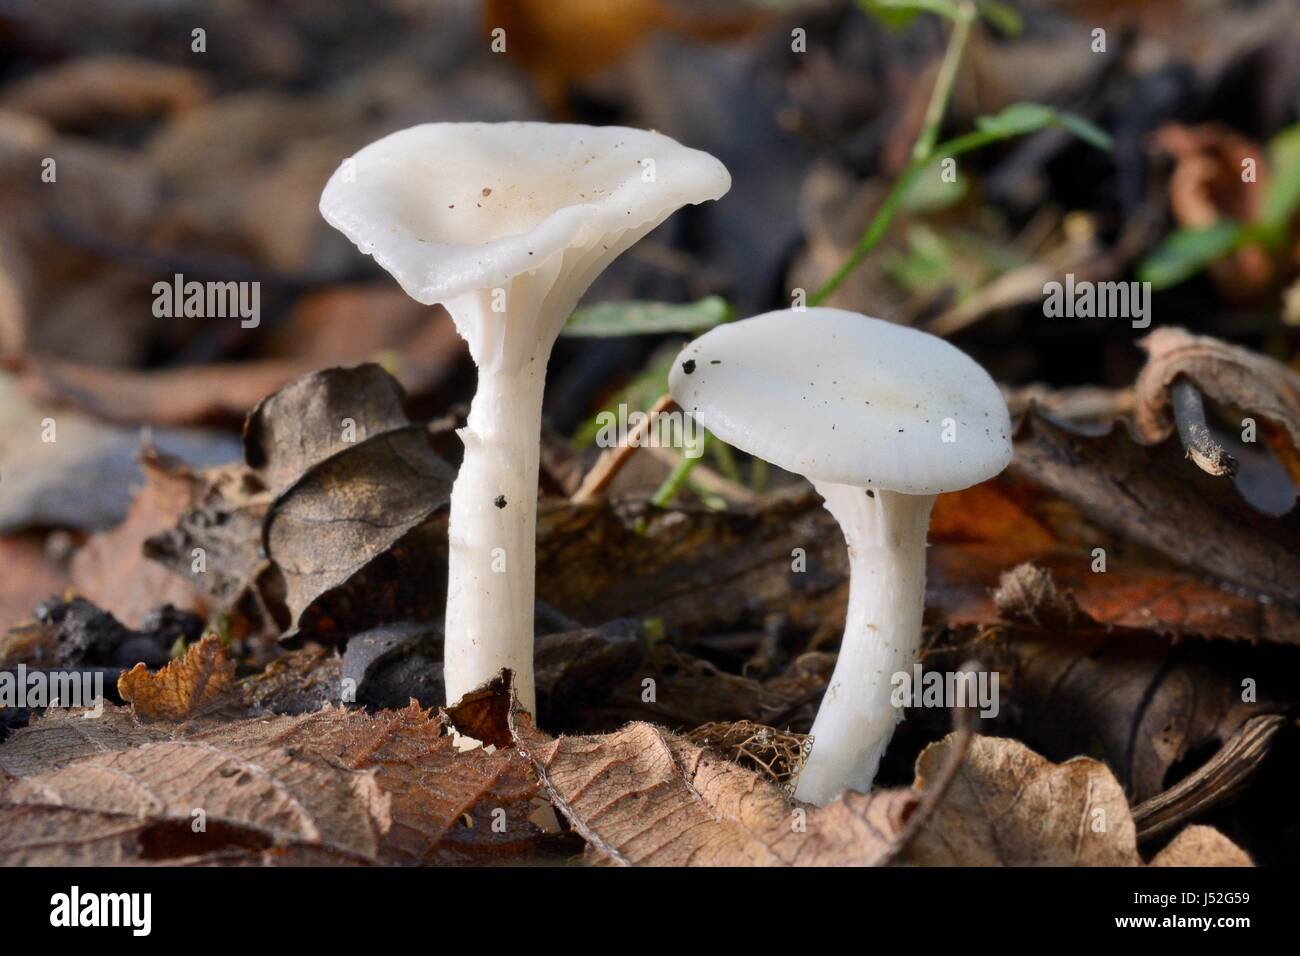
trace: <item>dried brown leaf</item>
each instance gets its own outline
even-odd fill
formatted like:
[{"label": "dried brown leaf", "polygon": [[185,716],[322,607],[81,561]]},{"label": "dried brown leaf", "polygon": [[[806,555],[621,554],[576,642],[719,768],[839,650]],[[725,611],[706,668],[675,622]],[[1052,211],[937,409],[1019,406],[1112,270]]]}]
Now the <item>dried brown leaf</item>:
[{"label": "dried brown leaf", "polygon": [[[463,863],[515,858],[535,852],[541,831],[530,821],[538,785],[517,750],[458,752],[440,721],[416,706],[373,714],[330,707],[305,715],[229,720],[207,716],[181,723],[139,722],[128,709],[108,706],[97,721],[69,711],[53,712],[18,732],[0,750],[0,776],[17,778],[7,790],[0,786],[0,861],[103,864],[150,861],[283,864],[303,861],[305,852],[322,854],[318,862]],[[190,831],[194,807],[208,811],[208,830],[200,834]],[[113,793],[118,770],[138,783],[125,795]],[[227,779],[249,793],[259,800],[235,800],[228,791]]]},{"label": "dried brown leaf", "polygon": [[201,606],[192,585],[162,566],[146,559],[143,548],[146,538],[172,527],[191,506],[194,494],[195,476],[179,462],[147,446],[140,455],[146,483],[135,495],[124,522],[112,530],[93,535],[77,553],[72,563],[72,582],[75,589],[94,603],[110,612],[129,627],[138,629],[148,612],[166,603],[185,611],[201,611]]},{"label": "dried brown leaf", "polygon": [[646,723],[633,723],[614,733],[600,736],[548,738],[516,714],[516,741],[528,755],[554,805],[586,841],[598,861],[619,865],[704,866],[872,865],[886,860],[917,798],[910,790],[878,791],[870,795],[849,793],[823,809],[794,807],[780,789],[758,775],[683,738]]},{"label": "dried brown leaf", "polygon": [[[1038,865],[1141,866],[1135,827],[1123,789],[1104,764],[1081,756],[1055,765],[1016,740],[976,737],[943,800],[904,851],[902,861],[917,865],[1031,866]],[[1165,860],[1167,865],[1199,864],[1203,854],[1232,855],[1239,864],[1250,865],[1244,853],[1211,829],[1209,834],[1184,832],[1175,843],[1182,843],[1181,850]],[[929,745],[918,759],[916,788],[923,789],[947,762],[952,737]]]},{"label": "dried brown leaf", "polygon": [[1248,867],[1253,865],[1249,855],[1218,831],[1208,826],[1197,825],[1187,827],[1151,860],[1149,865],[1160,867]]},{"label": "dried brown leaf", "polygon": [[140,663],[118,678],[118,692],[123,699],[131,703],[136,714],[147,719],[178,721],[199,714],[221,700],[234,689],[235,663],[227,658],[218,637],[214,634],[209,634],[188,649],[184,658],[172,662],[154,674]]}]

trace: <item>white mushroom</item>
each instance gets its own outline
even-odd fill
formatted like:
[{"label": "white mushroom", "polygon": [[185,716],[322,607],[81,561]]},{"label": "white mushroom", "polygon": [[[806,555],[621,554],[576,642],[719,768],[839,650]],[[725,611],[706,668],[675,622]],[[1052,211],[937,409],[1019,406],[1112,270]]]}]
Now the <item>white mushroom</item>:
[{"label": "white mushroom", "polygon": [[713,329],[684,348],[670,374],[670,389],[676,401],[722,440],[810,479],[843,530],[849,552],[850,588],[845,630],[836,667],[812,729],[813,745],[798,782],[797,797],[820,806],[848,788],[867,792],[902,711],[891,703],[892,675],[910,672],[919,652],[924,601],[926,533],[935,495],[973,485],[1000,472],[1011,458],[1009,413],[998,387],[978,364],[944,340],[910,329],[835,308],[770,313]]},{"label": "white mushroom", "polygon": [[509,666],[522,704],[534,710],[533,651],[535,535],[541,402],[547,362],[555,339],[582,294],[611,261],[682,206],[721,197],[731,180],[717,159],[658,134],[633,129],[537,123],[423,124],[380,139],[344,162],[325,187],[319,206],[324,217],[392,274],[411,297],[425,304],[444,303],[479,369],[479,384],[462,436],[466,452],[451,498],[445,665],[446,693],[449,704]]}]

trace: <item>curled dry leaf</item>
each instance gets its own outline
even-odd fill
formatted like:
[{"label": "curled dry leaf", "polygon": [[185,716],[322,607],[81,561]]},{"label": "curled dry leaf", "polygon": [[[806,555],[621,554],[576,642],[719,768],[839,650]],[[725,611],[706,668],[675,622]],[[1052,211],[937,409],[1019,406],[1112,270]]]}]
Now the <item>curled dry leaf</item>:
[{"label": "curled dry leaf", "polygon": [[[943,800],[903,852],[902,861],[917,865],[1064,865],[1141,866],[1135,827],[1122,787],[1103,763],[1080,757],[1055,765],[1016,740],[977,736]],[[1202,833],[1186,838],[1183,852],[1166,859],[1172,866],[1200,863],[1190,848],[1213,852],[1214,862],[1206,860],[1206,865],[1223,865],[1226,837],[1208,841]],[[951,737],[928,746],[917,760],[917,787],[923,789],[945,764],[951,742]],[[1236,849],[1235,865],[1250,865],[1246,854]]]},{"label": "curled dry leaf", "polygon": [[1170,389],[1180,376],[1192,381],[1200,391],[1222,406],[1238,410],[1258,420],[1260,435],[1286,467],[1293,482],[1300,487],[1300,375],[1283,364],[1268,357],[1207,336],[1196,336],[1180,328],[1164,327],[1139,341],[1149,358],[1136,381],[1135,421],[1143,437],[1152,442],[1164,441],[1175,429]]},{"label": "curled dry leaf", "polygon": [[122,698],[132,704],[136,714],[147,719],[179,721],[199,714],[220,702],[233,690],[235,663],[226,657],[219,638],[214,634],[208,634],[189,648],[183,658],[171,662],[156,673],[151,673],[142,662],[118,678],[118,691]]},{"label": "curled dry leaf", "polygon": [[445,539],[439,544],[439,521],[447,505],[454,471],[431,449],[425,427],[411,424],[402,410],[402,388],[378,365],[365,365],[350,369],[334,369],[308,376],[267,398],[250,416],[245,429],[246,458],[276,497],[265,518],[261,539],[276,576],[274,600],[283,601],[283,625],[326,641],[401,618],[435,619],[441,609],[440,577],[445,574]]}]

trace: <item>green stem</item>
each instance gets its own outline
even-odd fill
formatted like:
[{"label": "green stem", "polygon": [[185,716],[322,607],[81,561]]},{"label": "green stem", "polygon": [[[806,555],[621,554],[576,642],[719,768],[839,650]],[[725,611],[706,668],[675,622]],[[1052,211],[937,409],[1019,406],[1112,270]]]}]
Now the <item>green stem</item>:
[{"label": "green stem", "polygon": [[967,137],[960,137],[940,146],[935,145],[976,12],[969,0],[963,0],[960,6],[961,15],[953,19],[953,29],[927,107],[921,131],[913,147],[911,161],[887,196],[859,242],[844,265],[819,289],[808,300],[809,305],[818,306],[841,285],[882,238],[915,179],[934,156],[944,153],[949,156],[958,155],[952,147]]},{"label": "green stem", "polygon": [[701,435],[700,449],[701,454],[694,457],[683,456],[681,460],[674,468],[651,497],[650,502],[654,507],[665,508],[670,504],[693,470],[702,459],[704,446],[708,444],[710,437],[709,433],[705,432]]},{"label": "green stem", "polygon": [[927,159],[912,161],[887,195],[876,215],[842,267],[819,289],[808,300],[808,305],[817,306],[834,292],[861,263],[886,233],[896,213],[918,176],[937,159],[955,157],[998,141],[1014,137],[1020,133],[1006,130],[978,130],[954,138],[938,145]]},{"label": "green stem", "polygon": [[743,485],[744,481],[742,477],[731,446],[721,441],[715,441],[709,444],[709,449],[724,477],[736,484]]},{"label": "green stem", "polygon": [[957,74],[976,14],[971,3],[961,3],[960,7],[961,15],[954,20],[949,40],[927,107],[921,132],[913,146],[912,160],[923,160],[929,157],[937,140],[940,127],[949,102]]}]

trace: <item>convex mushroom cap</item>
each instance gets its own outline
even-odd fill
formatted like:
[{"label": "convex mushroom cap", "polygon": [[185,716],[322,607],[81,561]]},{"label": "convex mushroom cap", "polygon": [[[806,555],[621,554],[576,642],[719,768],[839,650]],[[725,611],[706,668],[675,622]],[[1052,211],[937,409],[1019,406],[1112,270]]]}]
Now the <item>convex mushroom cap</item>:
[{"label": "convex mushroom cap", "polygon": [[670,389],[677,402],[722,440],[811,480],[922,495],[959,490],[998,474],[1011,461],[1010,420],[1004,397],[985,370],[960,350],[935,336],[848,311],[810,307],[805,311],[783,310],[716,327],[684,348],[669,375]]}]

